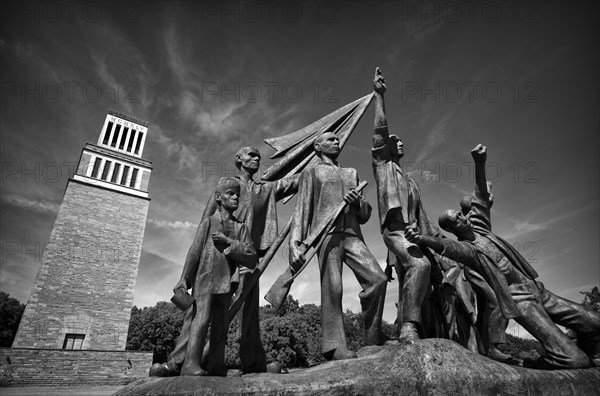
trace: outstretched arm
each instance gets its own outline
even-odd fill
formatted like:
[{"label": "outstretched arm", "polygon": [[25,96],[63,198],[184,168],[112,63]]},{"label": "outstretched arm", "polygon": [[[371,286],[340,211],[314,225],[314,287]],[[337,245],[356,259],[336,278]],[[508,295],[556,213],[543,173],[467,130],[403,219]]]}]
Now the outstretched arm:
[{"label": "outstretched arm", "polygon": [[379,67],[376,67],[375,76],[373,81],[374,91],[375,113],[374,126],[373,147],[376,148],[384,146],[389,141],[389,134],[387,128],[387,120],[385,112],[384,95],[386,88],[386,83]]},{"label": "outstretched arm", "polygon": [[418,227],[412,225],[405,228],[405,236],[408,241],[414,243],[430,248],[439,254],[477,270],[478,268],[478,260],[476,250],[470,245],[468,243],[456,241],[445,238],[425,236],[420,233]]},{"label": "outstretched arm", "polygon": [[276,200],[278,201],[286,197],[296,193],[298,190],[299,184],[300,174],[296,174],[277,180],[275,183],[275,188]]},{"label": "outstretched arm", "polygon": [[405,230],[405,236],[408,241],[423,246],[428,247],[435,251],[436,253],[441,254],[443,253],[444,249],[443,243],[441,238],[434,237],[422,235],[418,227],[414,224],[406,227]]}]

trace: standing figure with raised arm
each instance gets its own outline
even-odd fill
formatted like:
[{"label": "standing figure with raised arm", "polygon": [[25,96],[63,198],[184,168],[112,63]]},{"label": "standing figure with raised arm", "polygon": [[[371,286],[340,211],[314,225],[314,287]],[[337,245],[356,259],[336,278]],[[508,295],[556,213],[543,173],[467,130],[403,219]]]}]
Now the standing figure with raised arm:
[{"label": "standing figure with raised arm", "polygon": [[317,252],[321,277],[321,299],[322,353],[327,360],[338,360],[356,358],[356,353],[348,349],[343,323],[342,302],[343,289],[342,280],[342,264],[345,263],[354,273],[363,289],[359,294],[361,304],[365,335],[365,345],[378,345],[385,341],[381,328],[387,278],[377,261],[365,244],[360,228],[370,217],[372,207],[354,190],[358,185],[358,176],[355,168],[341,168],[336,160],[340,152],[340,143],[336,134],[327,131],[316,139],[313,146],[320,162],[313,167],[305,170],[301,173],[299,190],[290,231],[290,264],[292,273],[297,273],[302,267],[305,261],[303,243],[312,228],[317,226],[344,201],[348,204],[324,237],[323,242]]},{"label": "standing figure with raised arm", "polygon": [[[234,177],[239,183],[241,191],[239,205],[234,214],[237,219],[245,224],[249,231],[254,246],[259,257],[262,257],[277,237],[278,233],[276,202],[298,191],[299,175],[294,175],[275,181],[257,181],[253,178],[260,168],[261,154],[255,147],[242,147],[235,155],[235,164],[239,173]],[[240,346],[240,355],[242,374],[267,371],[266,355],[260,339],[259,312],[259,304],[260,294],[258,281],[246,299],[243,307]],[[188,309],[182,329],[174,350],[169,356],[167,364],[163,364],[163,369],[154,375],[161,376],[177,376],[184,363],[189,334],[189,327],[191,320],[191,313]],[[202,220],[211,216],[218,208],[218,203],[212,195],[203,212]],[[246,278],[252,275],[249,271],[241,271],[235,275],[240,281],[235,295],[240,295],[246,283]],[[191,286],[182,278],[174,288],[174,292],[181,288],[187,290]]]},{"label": "standing figure with raised arm", "polygon": [[[417,227],[408,227],[405,234],[409,240],[422,246],[428,247],[445,256],[462,263],[478,272],[493,289],[503,316],[507,319],[514,319],[541,343],[545,350],[545,355],[536,360],[525,359],[524,367],[543,369],[587,368],[593,364],[591,357],[600,353],[600,314],[586,307],[560,297],[547,290],[541,282],[535,280],[538,275],[525,259],[510,244],[491,232],[490,201],[482,198],[480,201],[471,201],[472,207],[479,206],[479,214],[474,224],[459,211],[447,210],[439,218],[440,227],[458,236],[458,241],[422,235]],[[485,146],[478,145],[473,151],[479,181],[485,180]],[[577,344],[568,337],[556,324],[569,328],[577,332]],[[485,188],[480,184],[479,191]]]},{"label": "standing figure with raised arm", "polygon": [[408,241],[403,234],[407,226],[414,223],[428,235],[437,235],[440,231],[428,218],[422,206],[419,187],[402,169],[399,162],[404,154],[404,145],[397,135],[389,135],[384,100],[386,85],[380,69],[376,67],[374,87],[375,116],[372,155],[373,167],[377,188],[380,227],[385,244],[398,262],[396,267],[401,292],[398,310],[402,312],[402,317],[397,319],[400,330],[400,340],[415,340],[426,334],[422,326],[422,306],[431,289],[430,277],[433,269],[435,285],[442,282],[442,274],[431,253]]}]

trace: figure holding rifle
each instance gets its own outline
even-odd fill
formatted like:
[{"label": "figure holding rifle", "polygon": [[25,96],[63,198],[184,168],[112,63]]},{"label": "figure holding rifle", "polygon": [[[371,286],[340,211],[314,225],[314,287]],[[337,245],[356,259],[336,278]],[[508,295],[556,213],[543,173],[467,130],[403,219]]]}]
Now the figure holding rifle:
[{"label": "figure holding rifle", "polygon": [[[277,362],[266,364],[266,357],[260,339],[258,310],[259,306],[259,277],[264,271],[287,236],[291,225],[291,218],[283,228],[278,228],[276,202],[288,199],[298,190],[298,182],[300,174],[305,167],[314,165],[318,160],[310,148],[316,136],[325,128],[336,133],[340,138],[342,148],[372,99],[371,94],[340,108],[298,131],[264,140],[277,151],[271,158],[281,158],[265,171],[260,181],[255,180],[255,176],[259,169],[261,155],[255,147],[243,147],[235,154],[235,164],[239,171],[236,177],[240,185],[241,193],[239,206],[234,214],[248,229],[260,261],[253,270],[239,271],[239,283],[225,319],[229,324],[238,311],[243,307],[240,359],[243,373],[264,372],[280,372]],[[169,356],[167,363],[153,365],[149,376],[178,376],[184,362],[190,331],[192,311],[188,309],[175,349]],[[179,306],[185,309],[186,291],[190,286],[182,278],[174,288],[175,297],[172,301],[182,302]],[[217,209],[217,202],[212,197],[205,208],[202,220],[212,215]],[[210,351],[206,344],[201,362],[206,362]],[[186,263],[195,256],[191,249],[186,259]]]},{"label": "figure holding rifle", "polygon": [[317,252],[321,275],[321,299],[322,353],[327,360],[338,360],[356,358],[356,353],[348,349],[343,325],[342,306],[342,265],[343,261],[354,272],[363,289],[359,295],[361,302],[365,333],[365,345],[381,344],[386,340],[381,331],[381,325],[387,277],[364,242],[360,228],[370,217],[371,207],[356,190],[358,183],[358,176],[355,168],[341,168],[336,161],[340,151],[339,140],[335,133],[325,132],[315,140],[313,147],[320,161],[317,165],[304,171],[301,175],[297,201],[293,215],[290,233],[290,261],[291,271],[293,275],[303,268],[306,258],[304,254],[312,246],[302,246],[312,229],[334,213],[342,201],[347,203],[318,240],[322,243]]}]

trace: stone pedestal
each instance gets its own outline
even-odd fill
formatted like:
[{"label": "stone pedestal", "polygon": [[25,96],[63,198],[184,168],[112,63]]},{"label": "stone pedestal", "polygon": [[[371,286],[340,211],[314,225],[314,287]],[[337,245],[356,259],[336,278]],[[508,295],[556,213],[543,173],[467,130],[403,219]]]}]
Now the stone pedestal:
[{"label": "stone pedestal", "polygon": [[385,347],[367,347],[360,350],[358,359],[331,362],[288,374],[253,374],[240,377],[192,377],[148,378],[137,381],[120,390],[116,395],[199,395],[232,394],[287,395],[302,394],[353,395],[550,395],[600,395],[600,368],[576,370],[543,371],[511,366],[493,361],[483,356],[472,353],[452,341],[440,339],[427,339]]}]

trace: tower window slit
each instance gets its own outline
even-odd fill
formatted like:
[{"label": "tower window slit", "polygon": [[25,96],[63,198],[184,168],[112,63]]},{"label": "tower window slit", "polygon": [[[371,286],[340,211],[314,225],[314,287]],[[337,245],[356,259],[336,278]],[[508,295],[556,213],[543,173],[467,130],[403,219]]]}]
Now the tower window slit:
[{"label": "tower window slit", "polygon": [[126,185],[127,181],[127,179],[129,171],[130,166],[124,166],[123,171],[123,172],[120,183],[122,185]]},{"label": "tower window slit", "polygon": [[137,140],[135,148],[135,152],[136,156],[138,154],[140,149],[141,143],[143,137],[143,133],[139,132],[137,136]]},{"label": "tower window slit", "polygon": [[115,130],[114,135],[113,133],[113,138],[111,142],[111,147],[116,147],[117,142],[119,133],[121,128],[121,124],[117,124]]},{"label": "tower window slit", "polygon": [[129,130],[128,126],[127,128],[126,126],[123,131],[123,132],[119,145],[119,149],[122,150],[124,149],[125,143]]},{"label": "tower window slit", "polygon": [[132,175],[129,186],[133,188],[134,187],[135,187],[136,182],[137,178],[138,170],[137,168],[134,168],[132,172]]},{"label": "tower window slit", "polygon": [[131,132],[131,136],[129,141],[127,147],[126,151],[129,152],[133,151],[132,150],[134,140],[136,137],[136,135],[137,131],[132,129]]},{"label": "tower window slit", "polygon": [[95,160],[93,168],[91,177],[95,178],[99,175],[98,174],[102,159],[97,157]]},{"label": "tower window slit", "polygon": [[106,161],[105,164],[102,174],[101,178],[102,180],[106,180],[112,163],[111,161]]},{"label": "tower window slit", "polygon": [[114,183],[116,183],[121,164],[117,163],[116,162],[112,176],[110,181]]},{"label": "tower window slit", "polygon": [[110,132],[112,131],[113,125],[114,125],[112,121],[109,121],[106,128],[104,137],[103,142],[104,145],[108,145],[109,138],[110,136]]}]

